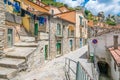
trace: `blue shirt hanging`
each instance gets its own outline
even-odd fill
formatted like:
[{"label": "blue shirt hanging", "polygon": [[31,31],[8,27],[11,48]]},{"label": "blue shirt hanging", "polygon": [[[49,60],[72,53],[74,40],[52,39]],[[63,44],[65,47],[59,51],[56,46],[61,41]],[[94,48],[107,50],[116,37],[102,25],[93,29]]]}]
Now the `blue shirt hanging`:
[{"label": "blue shirt hanging", "polygon": [[21,10],[19,2],[15,2],[14,5],[14,11],[16,12],[20,12],[20,8]]},{"label": "blue shirt hanging", "polygon": [[4,0],[4,4],[7,4],[7,0]]},{"label": "blue shirt hanging", "polygon": [[11,2],[8,0],[8,5],[13,5],[12,2]]},{"label": "blue shirt hanging", "polygon": [[42,17],[39,18],[39,23],[42,24],[44,24],[44,18]]}]

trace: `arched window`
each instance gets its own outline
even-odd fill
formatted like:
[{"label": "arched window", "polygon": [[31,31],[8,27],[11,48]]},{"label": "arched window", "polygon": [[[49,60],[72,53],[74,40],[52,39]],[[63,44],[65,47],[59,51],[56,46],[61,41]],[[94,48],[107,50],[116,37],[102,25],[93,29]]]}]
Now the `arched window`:
[{"label": "arched window", "polygon": [[70,37],[74,37],[74,27],[73,26],[69,26],[68,31],[68,36]]},{"label": "arched window", "polygon": [[62,34],[61,27],[61,26],[58,22],[57,27],[57,32],[56,30],[57,35],[61,35]]}]

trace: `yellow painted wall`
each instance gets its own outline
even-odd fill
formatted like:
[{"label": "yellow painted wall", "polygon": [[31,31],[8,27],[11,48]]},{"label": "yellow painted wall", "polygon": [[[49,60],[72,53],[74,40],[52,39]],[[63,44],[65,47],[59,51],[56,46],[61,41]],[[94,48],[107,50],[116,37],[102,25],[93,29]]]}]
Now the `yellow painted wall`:
[{"label": "yellow painted wall", "polygon": [[[14,7],[11,5],[6,4],[6,10],[11,13],[13,13],[13,11]],[[10,2],[14,3],[14,0],[10,0]],[[21,1],[20,0],[15,0],[19,2],[20,2],[21,5]]]},{"label": "yellow painted wall", "polygon": [[[13,6],[11,5],[6,4],[6,10],[11,13],[13,13]],[[15,1],[11,0],[9,1],[13,3]]]},{"label": "yellow painted wall", "polygon": [[23,25],[28,32],[30,32],[30,19],[28,15],[26,15],[26,16],[22,18],[22,21]]}]

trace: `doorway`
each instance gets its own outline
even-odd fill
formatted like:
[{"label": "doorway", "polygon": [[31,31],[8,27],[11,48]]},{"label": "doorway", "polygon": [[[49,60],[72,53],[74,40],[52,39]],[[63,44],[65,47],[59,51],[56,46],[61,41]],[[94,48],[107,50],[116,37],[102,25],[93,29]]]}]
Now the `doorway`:
[{"label": "doorway", "polygon": [[107,63],[103,61],[99,61],[97,64],[99,69],[100,75],[99,80],[111,80],[109,76],[109,72],[108,74],[109,70],[109,66],[108,63]]},{"label": "doorway", "polygon": [[49,59],[48,58],[48,45],[45,45],[45,60]]},{"label": "doorway", "polygon": [[57,40],[56,47],[57,51],[57,55],[61,55],[62,53],[62,47],[61,40]]},{"label": "doorway", "polygon": [[35,23],[34,31],[34,35],[37,36],[38,34],[38,23]]},{"label": "doorway", "polygon": [[73,40],[70,40],[70,50],[73,51]]},{"label": "doorway", "polygon": [[8,29],[7,35],[8,34],[7,40],[8,44],[7,42],[8,47],[12,47],[13,45],[13,29]]},{"label": "doorway", "polygon": [[80,40],[80,49],[83,45],[83,41],[82,43],[83,39],[81,37]]}]

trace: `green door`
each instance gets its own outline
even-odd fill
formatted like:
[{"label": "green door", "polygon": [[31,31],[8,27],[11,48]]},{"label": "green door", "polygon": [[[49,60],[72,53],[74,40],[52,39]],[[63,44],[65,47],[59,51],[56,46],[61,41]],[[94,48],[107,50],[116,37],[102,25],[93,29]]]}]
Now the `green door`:
[{"label": "green door", "polygon": [[34,35],[37,36],[38,34],[38,23],[35,23],[34,31]]},{"label": "green door", "polygon": [[70,46],[71,52],[73,49],[73,42],[74,41],[70,40]]},{"label": "green door", "polygon": [[45,45],[45,60],[49,59],[48,58],[48,45]]},{"label": "green door", "polygon": [[13,30],[12,29],[8,29],[8,40],[7,38],[8,43],[8,47],[12,47],[13,43]]},{"label": "green door", "polygon": [[56,48],[57,46],[57,55],[61,54],[61,43],[57,43]]}]

